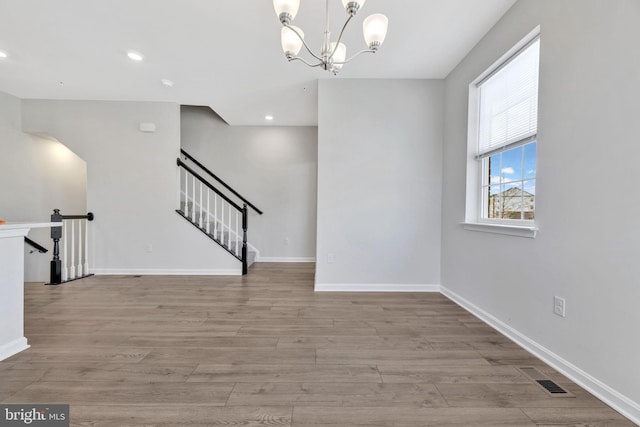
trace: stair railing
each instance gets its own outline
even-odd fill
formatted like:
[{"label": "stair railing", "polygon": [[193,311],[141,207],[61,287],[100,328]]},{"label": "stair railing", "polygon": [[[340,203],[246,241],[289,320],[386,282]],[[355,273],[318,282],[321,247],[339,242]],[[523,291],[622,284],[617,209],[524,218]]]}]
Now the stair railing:
[{"label": "stair railing", "polygon": [[192,162],[197,166],[203,171],[216,181],[223,187],[249,207],[253,209],[257,213],[262,216],[263,212],[253,204],[241,195],[225,182],[212,172],[205,166],[183,149],[180,149],[181,153],[185,158]]},{"label": "stair railing", "polygon": [[29,237],[25,236],[24,239],[25,243],[32,247],[33,249],[28,252],[31,254],[35,252],[43,253],[47,253],[49,249],[47,249],[38,243],[29,238]]},{"label": "stair railing", "polygon": [[94,275],[89,273],[89,227],[88,223],[94,219],[94,214],[90,212],[85,215],[61,215],[59,209],[54,209],[54,213],[51,216],[51,222],[63,222],[63,227],[51,227],[51,237],[54,243],[53,252],[53,257],[50,268],[50,281],[49,285],[56,285]]},{"label": "stair railing", "polygon": [[240,206],[234,202],[195,171],[178,158],[177,162],[178,168],[178,195],[179,207],[176,211],[234,256],[242,262],[242,275],[247,274],[248,267],[247,250],[247,235],[248,215],[247,204]]}]

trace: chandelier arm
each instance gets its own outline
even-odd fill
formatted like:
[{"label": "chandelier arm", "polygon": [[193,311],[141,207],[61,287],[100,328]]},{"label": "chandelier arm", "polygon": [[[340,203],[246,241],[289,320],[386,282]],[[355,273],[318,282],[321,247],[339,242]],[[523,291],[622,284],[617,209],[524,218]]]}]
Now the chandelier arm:
[{"label": "chandelier arm", "polygon": [[314,67],[318,67],[322,65],[324,63],[320,62],[316,64],[312,64],[300,57],[296,56],[291,56],[293,57],[288,58],[290,62],[291,61],[297,60],[302,62],[308,66],[313,68]]},{"label": "chandelier arm", "polygon": [[328,59],[332,59],[340,43],[343,36],[343,34],[347,26],[353,17],[353,15],[350,15],[343,26],[338,38],[335,44],[335,46]]},{"label": "chandelier arm", "polygon": [[320,61],[322,61],[322,58],[313,53],[313,52],[309,47],[304,39],[297,30],[290,25],[288,24],[283,24],[292,31],[299,37],[307,51],[315,58]]},{"label": "chandelier arm", "polygon": [[367,53],[376,53],[376,51],[375,50],[367,49],[365,50],[363,50],[355,54],[349,58],[344,61],[340,62],[334,62],[334,64],[339,64],[337,65],[345,64],[349,62],[362,54]]}]

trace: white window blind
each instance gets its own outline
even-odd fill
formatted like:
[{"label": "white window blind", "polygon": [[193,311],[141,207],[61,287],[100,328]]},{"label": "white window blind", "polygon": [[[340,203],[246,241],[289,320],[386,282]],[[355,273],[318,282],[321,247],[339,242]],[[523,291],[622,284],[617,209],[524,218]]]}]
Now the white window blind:
[{"label": "white window blind", "polygon": [[480,96],[478,149],[477,158],[481,159],[499,151],[532,141],[537,136],[539,53],[539,38],[537,38],[514,55],[495,71],[478,84]]}]

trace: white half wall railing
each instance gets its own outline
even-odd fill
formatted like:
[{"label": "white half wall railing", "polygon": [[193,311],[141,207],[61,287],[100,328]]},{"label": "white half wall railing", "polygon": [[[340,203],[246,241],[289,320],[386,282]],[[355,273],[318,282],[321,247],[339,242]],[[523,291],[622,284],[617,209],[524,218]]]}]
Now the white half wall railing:
[{"label": "white half wall railing", "polygon": [[50,285],[55,285],[82,278],[93,275],[89,273],[89,241],[90,229],[89,222],[94,220],[94,215],[90,212],[85,215],[61,215],[59,209],[54,209],[54,213],[51,216],[51,222],[62,222],[62,227],[55,227],[51,229],[51,236],[54,242],[53,254],[53,258],[51,262],[50,279]]}]

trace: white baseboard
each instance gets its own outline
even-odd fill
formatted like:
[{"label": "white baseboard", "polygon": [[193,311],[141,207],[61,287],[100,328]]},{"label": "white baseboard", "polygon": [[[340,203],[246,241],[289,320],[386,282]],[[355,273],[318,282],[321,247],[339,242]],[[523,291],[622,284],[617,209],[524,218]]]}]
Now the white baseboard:
[{"label": "white baseboard", "polygon": [[279,262],[286,263],[301,263],[314,262],[316,261],[315,257],[257,257],[256,262],[279,263]]},{"label": "white baseboard", "polygon": [[27,344],[27,340],[24,336],[15,340],[0,346],[0,361],[4,360],[20,352],[25,350],[31,346]]},{"label": "white baseboard", "polygon": [[102,269],[99,268],[95,269],[91,269],[91,273],[98,275],[207,275],[216,276],[223,275],[228,276],[241,275],[241,269],[116,269],[118,268],[110,269]]},{"label": "white baseboard", "polygon": [[446,288],[441,286],[441,293],[516,343],[591,393],[636,424],[640,425],[640,405],[561,357],[546,348],[467,300]]},{"label": "white baseboard", "polygon": [[316,283],[314,288],[316,292],[440,292],[440,285],[418,284],[356,284],[352,283],[348,284],[330,284]]}]

